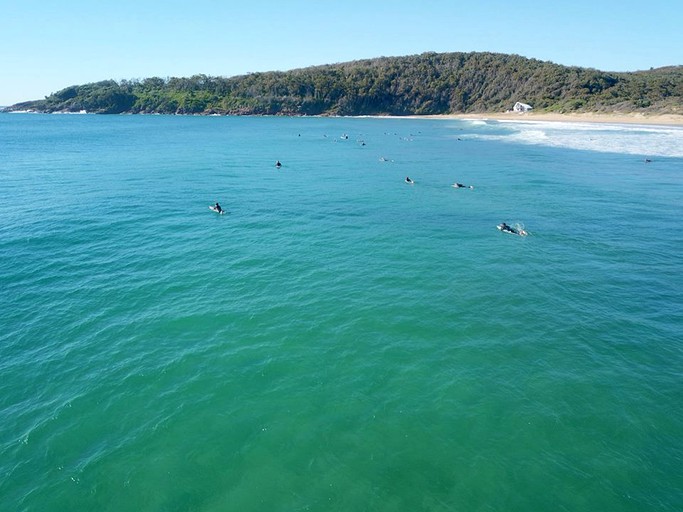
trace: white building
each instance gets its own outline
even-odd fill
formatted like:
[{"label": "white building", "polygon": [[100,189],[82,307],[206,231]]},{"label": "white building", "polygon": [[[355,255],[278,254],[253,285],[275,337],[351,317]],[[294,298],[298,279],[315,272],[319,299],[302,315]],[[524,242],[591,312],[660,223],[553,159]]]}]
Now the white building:
[{"label": "white building", "polygon": [[519,102],[516,102],[513,108],[514,113],[515,112],[527,112],[534,108],[527,104]]}]

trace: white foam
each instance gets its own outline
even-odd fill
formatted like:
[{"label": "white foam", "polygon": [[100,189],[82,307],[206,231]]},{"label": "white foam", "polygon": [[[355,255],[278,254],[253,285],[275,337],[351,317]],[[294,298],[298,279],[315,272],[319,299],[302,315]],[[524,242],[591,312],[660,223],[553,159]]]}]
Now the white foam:
[{"label": "white foam", "polygon": [[498,126],[497,133],[476,133],[469,136],[475,138],[533,145],[540,145],[589,151],[618,153],[650,156],[683,157],[683,128],[663,126],[584,123],[542,122],[530,121],[500,121],[502,122],[486,124],[490,127]]}]

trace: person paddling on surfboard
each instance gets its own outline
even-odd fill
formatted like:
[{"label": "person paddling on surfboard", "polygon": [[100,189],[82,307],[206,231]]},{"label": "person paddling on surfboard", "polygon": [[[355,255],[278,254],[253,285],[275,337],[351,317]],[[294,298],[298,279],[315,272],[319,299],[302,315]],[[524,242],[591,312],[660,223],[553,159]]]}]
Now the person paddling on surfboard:
[{"label": "person paddling on surfboard", "polygon": [[457,182],[452,185],[453,188],[467,188],[471,189],[475,188],[472,186],[468,186]]},{"label": "person paddling on surfboard", "polygon": [[504,222],[502,222],[500,226],[500,229],[503,231],[507,231],[511,233],[518,234],[517,230],[514,228],[508,225]]},{"label": "person paddling on surfboard", "polygon": [[524,236],[528,234],[525,230],[520,228],[518,229],[508,225],[504,222],[502,222],[499,227],[501,231],[505,231],[522,236]]}]

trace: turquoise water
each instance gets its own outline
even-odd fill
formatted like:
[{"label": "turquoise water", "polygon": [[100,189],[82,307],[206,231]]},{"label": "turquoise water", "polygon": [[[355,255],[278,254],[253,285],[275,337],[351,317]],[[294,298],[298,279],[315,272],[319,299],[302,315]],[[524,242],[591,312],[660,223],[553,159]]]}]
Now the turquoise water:
[{"label": "turquoise water", "polygon": [[[683,129],[452,120],[23,115],[0,116],[0,510],[15,511],[416,511],[675,511],[683,504],[683,274],[681,217],[683,200]],[[495,229],[500,221],[523,224],[531,235],[518,238]],[[229,213],[220,217],[206,207],[217,200]],[[449,187],[455,181],[475,186],[473,190]]]}]

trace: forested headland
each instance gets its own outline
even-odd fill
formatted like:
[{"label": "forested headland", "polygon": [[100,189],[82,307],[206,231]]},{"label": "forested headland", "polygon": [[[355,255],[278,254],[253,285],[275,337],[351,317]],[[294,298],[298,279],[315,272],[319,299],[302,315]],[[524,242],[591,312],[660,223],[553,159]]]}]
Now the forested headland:
[{"label": "forested headland", "polygon": [[509,110],[519,100],[542,112],[638,112],[656,114],[683,114],[683,65],[632,72],[607,72],[589,68],[571,67],[515,55],[479,52],[466,53],[430,53],[401,57],[384,57],[284,71],[262,72],[232,77],[197,75],[187,78],[149,78],[117,81],[111,80],[67,87],[40,100],[22,102],[5,109],[10,111],[69,112],[152,114],[289,115],[426,115],[497,112]]}]

